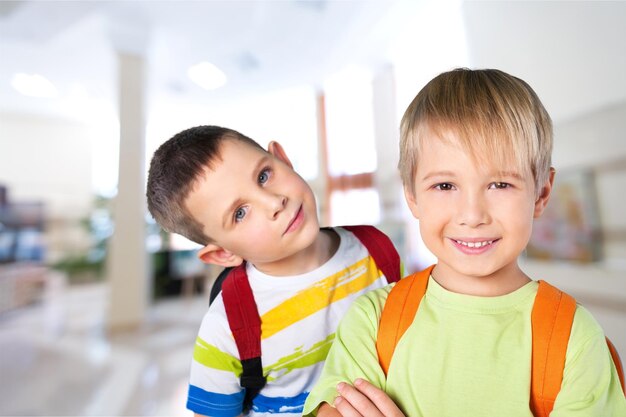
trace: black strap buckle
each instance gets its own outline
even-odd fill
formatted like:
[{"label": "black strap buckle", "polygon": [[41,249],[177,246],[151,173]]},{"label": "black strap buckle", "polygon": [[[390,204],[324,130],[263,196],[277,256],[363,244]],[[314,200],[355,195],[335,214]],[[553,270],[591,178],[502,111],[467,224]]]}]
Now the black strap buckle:
[{"label": "black strap buckle", "polygon": [[244,412],[247,412],[252,406],[252,400],[266,384],[266,378],[263,374],[262,364],[260,356],[241,361],[243,369],[240,379],[241,386],[246,389],[244,401]]}]

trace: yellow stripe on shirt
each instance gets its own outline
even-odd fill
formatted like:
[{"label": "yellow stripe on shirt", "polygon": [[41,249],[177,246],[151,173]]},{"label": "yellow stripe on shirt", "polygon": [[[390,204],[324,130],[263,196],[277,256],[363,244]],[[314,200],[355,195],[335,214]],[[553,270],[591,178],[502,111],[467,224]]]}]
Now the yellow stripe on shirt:
[{"label": "yellow stripe on shirt", "polygon": [[376,281],[381,276],[372,257],[368,256],[345,269],[318,282],[314,285],[304,290],[270,310],[261,316],[262,326],[262,339],[266,339],[295,323],[327,307],[333,303],[366,288]]}]

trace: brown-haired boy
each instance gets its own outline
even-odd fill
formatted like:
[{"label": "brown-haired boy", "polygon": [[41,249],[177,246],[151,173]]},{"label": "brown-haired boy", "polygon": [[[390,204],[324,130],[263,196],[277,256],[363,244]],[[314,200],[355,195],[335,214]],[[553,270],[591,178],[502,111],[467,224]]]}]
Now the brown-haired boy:
[{"label": "brown-haired boy", "polygon": [[[152,158],[147,185],[148,209],[163,229],[181,234],[202,245],[197,256],[205,262],[225,267],[239,266],[245,260],[245,270],[261,324],[261,348],[262,376],[267,382],[252,400],[250,415],[264,415],[281,412],[281,416],[300,416],[305,399],[320,373],[339,320],[357,295],[387,285],[387,279],[366,248],[366,240],[341,227],[320,229],[314,195],[308,185],[294,170],[283,148],[277,142],[270,142],[267,152],[253,140],[233,130],[216,126],[198,126],[179,133],[161,145]],[[246,392],[240,379],[243,367],[236,342],[229,326],[224,297],[220,294],[211,305],[203,320],[196,342],[192,364],[187,407],[198,414],[228,417],[239,416],[244,410]],[[401,277],[399,259],[394,272]]]}]

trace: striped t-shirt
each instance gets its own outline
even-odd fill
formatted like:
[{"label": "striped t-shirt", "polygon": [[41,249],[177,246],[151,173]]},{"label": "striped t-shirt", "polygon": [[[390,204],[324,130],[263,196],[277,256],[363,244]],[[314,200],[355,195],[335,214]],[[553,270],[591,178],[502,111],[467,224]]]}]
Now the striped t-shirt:
[{"label": "striped t-shirt", "polygon": [[[355,298],[367,291],[387,285],[386,279],[377,267],[365,248],[353,234],[341,228],[334,228],[340,238],[339,248],[330,260],[315,270],[302,275],[275,277],[264,274],[248,263],[247,272],[262,323],[261,336],[262,361],[267,383],[255,399],[250,415],[255,416],[267,415],[294,416],[302,414],[304,402],[319,376],[339,322]],[[224,308],[223,300],[220,294],[210,307],[203,319],[196,342],[192,361],[187,408],[199,414],[221,417],[241,415],[245,391],[240,386],[239,379],[242,369],[234,339],[230,330]]]}]

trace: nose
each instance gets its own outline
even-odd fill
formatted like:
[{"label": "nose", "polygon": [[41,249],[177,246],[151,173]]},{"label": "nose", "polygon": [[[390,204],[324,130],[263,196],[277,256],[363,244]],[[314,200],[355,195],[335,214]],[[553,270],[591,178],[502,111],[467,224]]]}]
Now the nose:
[{"label": "nose", "polygon": [[477,227],[484,224],[488,224],[490,221],[490,217],[488,209],[488,204],[485,197],[479,193],[472,193],[464,196],[458,207],[457,220],[459,224],[471,227]]},{"label": "nose", "polygon": [[269,192],[263,194],[263,198],[267,213],[269,218],[273,220],[277,218],[280,213],[285,208],[287,201],[287,197],[282,195]]}]

